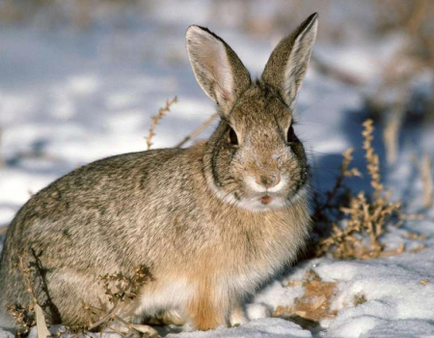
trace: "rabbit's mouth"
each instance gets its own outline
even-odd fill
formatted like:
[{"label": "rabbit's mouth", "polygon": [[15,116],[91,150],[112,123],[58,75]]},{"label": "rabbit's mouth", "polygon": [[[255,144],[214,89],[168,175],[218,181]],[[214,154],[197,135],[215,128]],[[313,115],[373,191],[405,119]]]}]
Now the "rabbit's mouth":
[{"label": "rabbit's mouth", "polygon": [[260,192],[256,191],[251,191],[249,195],[239,199],[238,200],[242,207],[249,210],[254,211],[266,211],[275,210],[287,207],[294,203],[300,196],[304,196],[307,192],[307,180],[302,180],[294,184],[292,188],[287,186],[279,191],[275,191],[268,189]]},{"label": "rabbit's mouth", "polygon": [[267,205],[271,203],[273,199],[272,197],[268,195],[264,195],[260,200],[263,205]]}]

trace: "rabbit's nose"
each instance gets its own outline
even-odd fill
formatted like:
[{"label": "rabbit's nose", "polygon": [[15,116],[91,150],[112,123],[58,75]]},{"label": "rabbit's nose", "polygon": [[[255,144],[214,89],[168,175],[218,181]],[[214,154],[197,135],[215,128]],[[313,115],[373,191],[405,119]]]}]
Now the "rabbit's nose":
[{"label": "rabbit's nose", "polygon": [[269,174],[267,175],[260,175],[260,176],[256,178],[256,182],[261,185],[262,185],[267,188],[270,188],[276,186],[280,181],[280,175],[278,174]]}]

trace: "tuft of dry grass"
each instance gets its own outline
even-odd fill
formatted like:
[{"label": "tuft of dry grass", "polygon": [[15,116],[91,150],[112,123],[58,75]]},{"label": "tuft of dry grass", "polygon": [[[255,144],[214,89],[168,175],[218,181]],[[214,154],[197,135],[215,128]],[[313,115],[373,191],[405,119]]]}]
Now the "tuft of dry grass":
[{"label": "tuft of dry grass", "polygon": [[351,148],[344,153],[344,159],[341,168],[341,174],[336,181],[334,189],[327,194],[327,200],[323,205],[319,204],[316,198],[315,213],[318,221],[326,225],[329,231],[327,235],[319,240],[316,250],[316,256],[321,256],[330,252],[335,258],[344,259],[368,259],[397,254],[404,252],[404,244],[393,250],[385,251],[385,245],[380,242],[380,238],[387,230],[387,226],[393,224],[398,227],[405,219],[413,218],[412,215],[404,215],[401,202],[390,202],[390,193],[386,192],[381,182],[379,158],[372,145],[374,128],[372,120],[368,120],[363,123],[363,147],[367,164],[367,171],[370,177],[370,183],[373,189],[372,195],[360,190],[356,195],[350,194],[348,188],[344,199],[338,194],[339,190],[343,190],[343,178],[350,176],[360,176],[360,172],[356,169],[348,170],[351,160]]},{"label": "tuft of dry grass", "polygon": [[[141,287],[147,283],[154,280],[150,271],[146,266],[140,265],[135,268],[131,276],[126,276],[121,273],[107,274],[100,277],[100,281],[105,291],[110,305],[98,307],[87,304],[83,304],[83,311],[89,312],[89,324],[85,326],[75,326],[66,328],[64,331],[58,332],[55,335],[60,337],[66,334],[74,334],[74,337],[83,336],[86,332],[98,329],[101,333],[106,329],[119,334],[123,337],[139,336],[143,328],[132,323],[127,322],[116,314],[125,301],[132,300],[136,297]],[[15,265],[19,270],[23,274],[31,300],[28,304],[8,304],[7,308],[16,323],[16,333],[17,337],[23,337],[27,336],[31,328],[36,325],[38,334],[38,338],[46,338],[51,336],[46,324],[47,321],[39,301],[35,287],[37,275],[42,273],[38,262],[33,260],[38,258],[26,253],[18,256],[18,260]],[[41,291],[46,292],[43,286]],[[122,327],[121,331],[117,330]]]},{"label": "tuft of dry grass", "polygon": [[[138,334],[140,331],[136,329],[135,325],[126,321],[116,314],[125,301],[134,299],[142,286],[153,280],[152,274],[146,266],[140,265],[135,268],[132,276],[126,276],[121,273],[107,274],[99,277],[110,303],[110,307],[103,306],[99,307],[83,303],[83,309],[89,313],[89,324],[86,330],[91,331],[98,328],[101,333],[107,329],[116,332],[122,336],[126,336],[132,334]],[[121,332],[117,329],[121,327]]]},{"label": "tuft of dry grass", "polygon": [[152,145],[152,140],[155,135],[154,131],[156,126],[163,117],[169,112],[170,112],[170,109],[173,104],[178,102],[178,100],[176,96],[171,100],[167,100],[165,106],[159,109],[158,113],[150,119],[152,119],[152,121],[149,130],[148,136],[146,137],[147,149],[147,150],[151,149]]},{"label": "tuft of dry grass", "polygon": [[[287,318],[295,315],[307,320],[317,323],[326,318],[331,318],[336,315],[336,311],[331,310],[331,301],[333,297],[336,285],[336,282],[324,282],[318,274],[313,270],[308,270],[305,275],[303,281],[299,281],[306,291],[301,298],[296,298],[292,307],[286,307],[278,306],[272,314],[273,317],[280,317]],[[291,283],[287,285],[292,287],[295,283]]]},{"label": "tuft of dry grass", "polygon": [[29,333],[31,328],[36,325],[36,320],[35,316],[34,307],[32,304],[25,305],[17,304],[8,304],[7,309],[12,317],[15,321],[16,329],[16,337],[21,337],[25,336]]}]

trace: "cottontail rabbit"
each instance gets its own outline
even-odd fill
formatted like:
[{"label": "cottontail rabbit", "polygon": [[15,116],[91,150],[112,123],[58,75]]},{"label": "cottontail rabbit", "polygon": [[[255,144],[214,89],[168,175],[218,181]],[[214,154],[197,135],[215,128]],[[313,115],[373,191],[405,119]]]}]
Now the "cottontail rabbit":
[{"label": "cottontail rabbit", "polygon": [[188,55],[197,80],[204,91],[216,103],[221,120],[211,138],[186,149],[161,149],[120,155],[100,160],[82,167],[59,179],[32,197],[20,210],[10,225],[1,258],[0,296],[1,326],[12,329],[14,322],[6,310],[7,304],[27,304],[31,301],[25,277],[14,263],[24,255],[37,265],[40,276],[33,281],[36,295],[50,323],[87,325],[90,316],[81,305],[109,306],[108,299],[100,282],[100,275],[119,272],[129,277],[138,265],[146,266],[154,278],[142,287],[134,299],[125,301],[118,311],[118,316],[128,320],[136,320],[163,310],[181,317],[195,329],[206,330],[229,324],[241,323],[246,319],[240,306],[245,296],[252,293],[294,259],[308,234],[309,224],[307,176],[308,166],[303,146],[293,130],[293,107],[310,59],[317,29],[317,14],[313,14],[275,48],[260,79],[252,81],[248,72],[233,50],[220,38],[205,28],[190,26],[186,33]]}]

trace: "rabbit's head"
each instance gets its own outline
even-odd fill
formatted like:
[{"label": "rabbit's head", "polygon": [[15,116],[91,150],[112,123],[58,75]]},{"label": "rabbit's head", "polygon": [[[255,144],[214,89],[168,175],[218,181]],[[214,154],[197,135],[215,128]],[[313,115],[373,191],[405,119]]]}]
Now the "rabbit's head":
[{"label": "rabbit's head", "polygon": [[308,66],[316,36],[317,26],[317,15],[315,12],[290,35],[281,41],[270,56],[260,80],[252,81],[248,72],[233,50],[220,38],[208,30],[197,26],[190,26],[186,35],[188,53],[197,81],[208,96],[216,102],[221,120],[216,130],[207,143],[205,161],[207,181],[217,196],[227,202],[249,210],[262,211],[281,208],[290,205],[297,196],[306,193],[308,166],[303,146],[295,133],[293,110],[295,100]]}]

